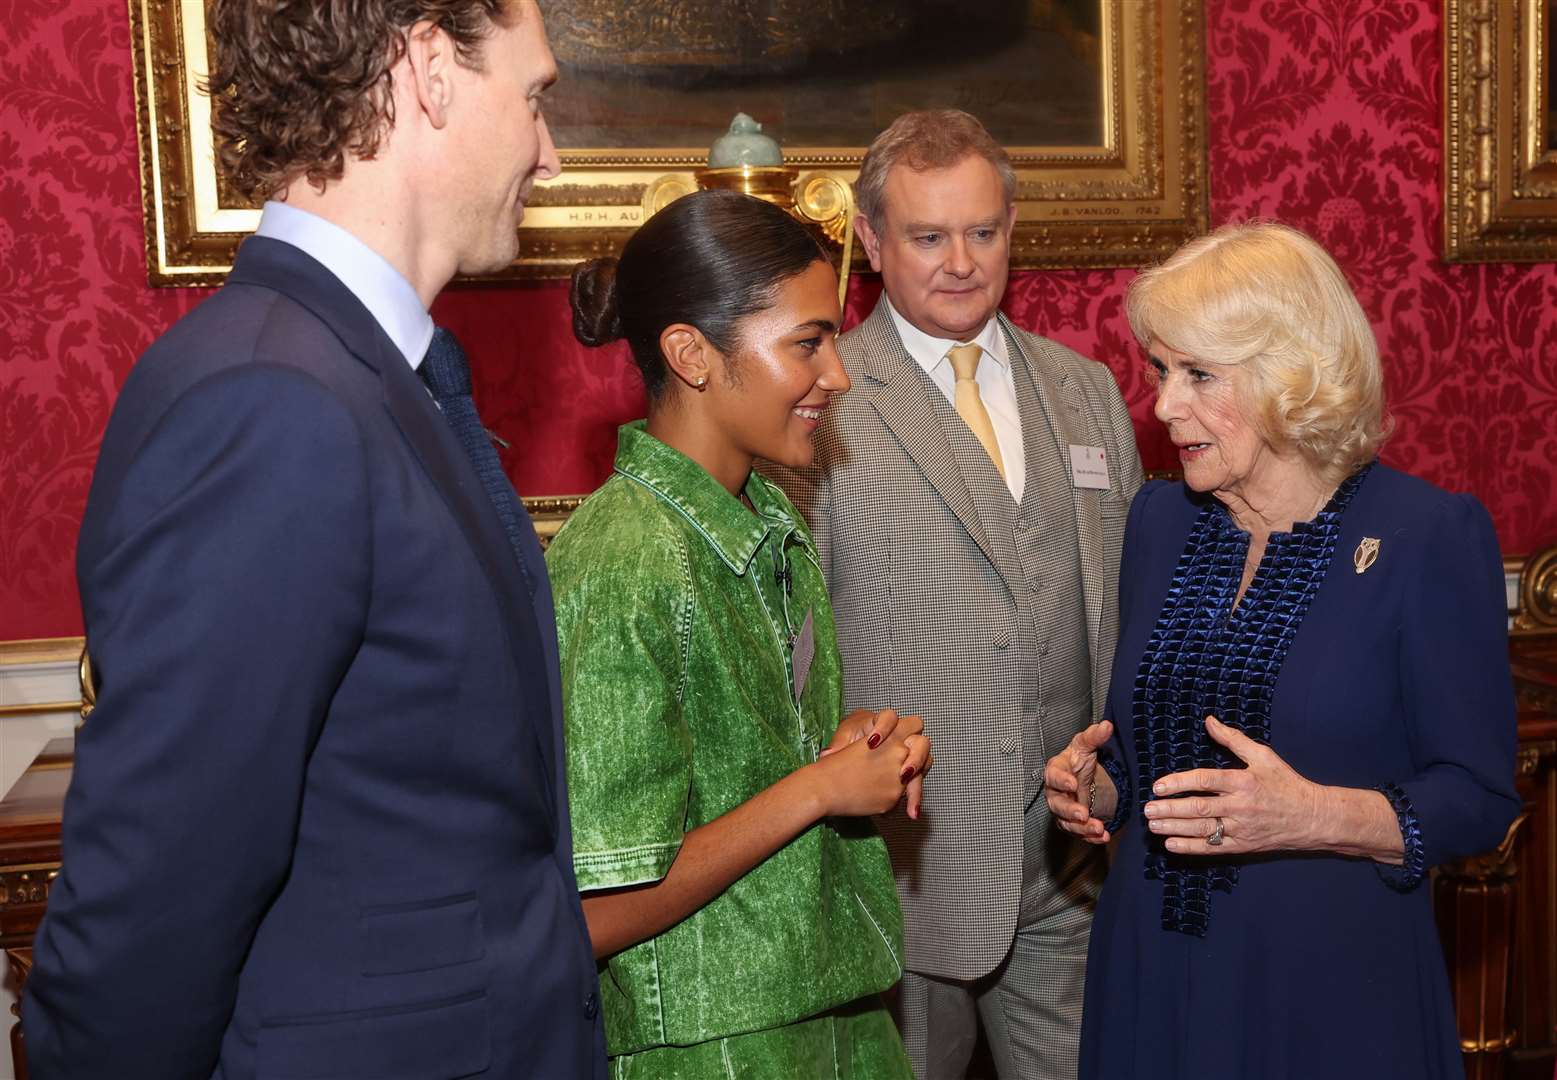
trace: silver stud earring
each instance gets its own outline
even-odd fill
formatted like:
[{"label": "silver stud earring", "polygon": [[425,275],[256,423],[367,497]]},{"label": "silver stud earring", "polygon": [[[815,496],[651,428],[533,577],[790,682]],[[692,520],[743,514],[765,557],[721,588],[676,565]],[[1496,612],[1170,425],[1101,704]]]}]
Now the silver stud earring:
[{"label": "silver stud earring", "polygon": [[699,376],[694,383],[695,387],[700,390],[706,387],[707,380],[707,376]]}]

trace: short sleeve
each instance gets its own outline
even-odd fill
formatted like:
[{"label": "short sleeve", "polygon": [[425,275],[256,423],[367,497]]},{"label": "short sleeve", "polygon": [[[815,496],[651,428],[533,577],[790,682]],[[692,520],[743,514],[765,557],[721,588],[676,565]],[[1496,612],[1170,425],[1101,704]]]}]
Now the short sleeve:
[{"label": "short sleeve", "polygon": [[1474,497],[1460,496],[1448,501],[1423,527],[1420,541],[1421,567],[1408,583],[1401,628],[1400,676],[1415,773],[1381,786],[1401,822],[1407,864],[1402,868],[1380,868],[1388,882],[1398,888],[1414,887],[1426,868],[1495,848],[1521,806],[1514,787],[1516,716],[1507,648],[1506,599],[1499,548],[1490,518]]},{"label": "short sleeve", "polygon": [[556,601],[562,683],[568,788],[576,875],[581,892],[658,881],[669,869],[682,843],[692,779],[692,741],[682,710],[691,597],[687,554],[675,538],[643,537],[587,515],[565,527],[546,556]]}]

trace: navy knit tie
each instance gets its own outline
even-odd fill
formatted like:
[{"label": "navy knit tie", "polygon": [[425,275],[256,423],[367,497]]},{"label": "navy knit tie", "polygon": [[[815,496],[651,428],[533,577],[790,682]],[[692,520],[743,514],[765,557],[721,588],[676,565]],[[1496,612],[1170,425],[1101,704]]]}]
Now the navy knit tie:
[{"label": "navy knit tie", "polygon": [[474,467],[502,523],[532,599],[535,591],[526,563],[521,531],[528,523],[514,491],[503,470],[489,434],[481,423],[472,398],[470,373],[465,354],[452,333],[441,327],[436,329],[420,371],[442,413]]}]

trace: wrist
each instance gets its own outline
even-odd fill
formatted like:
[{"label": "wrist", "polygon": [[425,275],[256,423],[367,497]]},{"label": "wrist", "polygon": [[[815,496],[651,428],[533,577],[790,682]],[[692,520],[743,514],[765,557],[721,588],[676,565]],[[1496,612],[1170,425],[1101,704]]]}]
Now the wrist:
[{"label": "wrist", "polygon": [[806,827],[828,816],[832,812],[826,796],[829,786],[823,773],[825,767],[822,760],[802,766],[793,772],[782,782],[792,785],[794,803],[804,818]]},{"label": "wrist", "polygon": [[1339,852],[1347,850],[1355,839],[1345,825],[1345,789],[1312,783],[1313,810],[1308,835],[1301,838],[1300,850]]}]

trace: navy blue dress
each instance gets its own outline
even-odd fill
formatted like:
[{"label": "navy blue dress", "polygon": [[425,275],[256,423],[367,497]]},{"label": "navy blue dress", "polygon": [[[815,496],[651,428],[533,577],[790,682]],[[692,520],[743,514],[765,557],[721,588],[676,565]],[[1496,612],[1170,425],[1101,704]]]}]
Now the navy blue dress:
[{"label": "navy blue dress", "polygon": [[[1248,543],[1219,502],[1176,484],[1147,484],[1132,504],[1120,573],[1121,630],[1107,712],[1118,728],[1103,758],[1121,793],[1113,864],[1096,912],[1089,954],[1080,1067],[1082,1080],[1392,1077],[1426,1080],[1463,1075],[1448,984],[1423,875],[1429,866],[1496,847],[1520,806],[1513,784],[1515,713],[1507,655],[1505,592],[1496,535],[1486,512],[1471,496],[1455,496],[1380,464],[1349,479],[1315,520],[1273,537],[1242,602],[1232,607]],[[1395,808],[1406,844],[1403,868],[1319,853],[1209,859],[1171,856],[1146,828],[1140,811],[1155,776],[1197,766],[1234,767],[1237,763],[1203,733],[1207,712],[1272,746],[1297,772],[1321,784],[1380,789]],[[1375,561],[1359,574],[1353,557],[1367,537],[1379,542]]]}]

